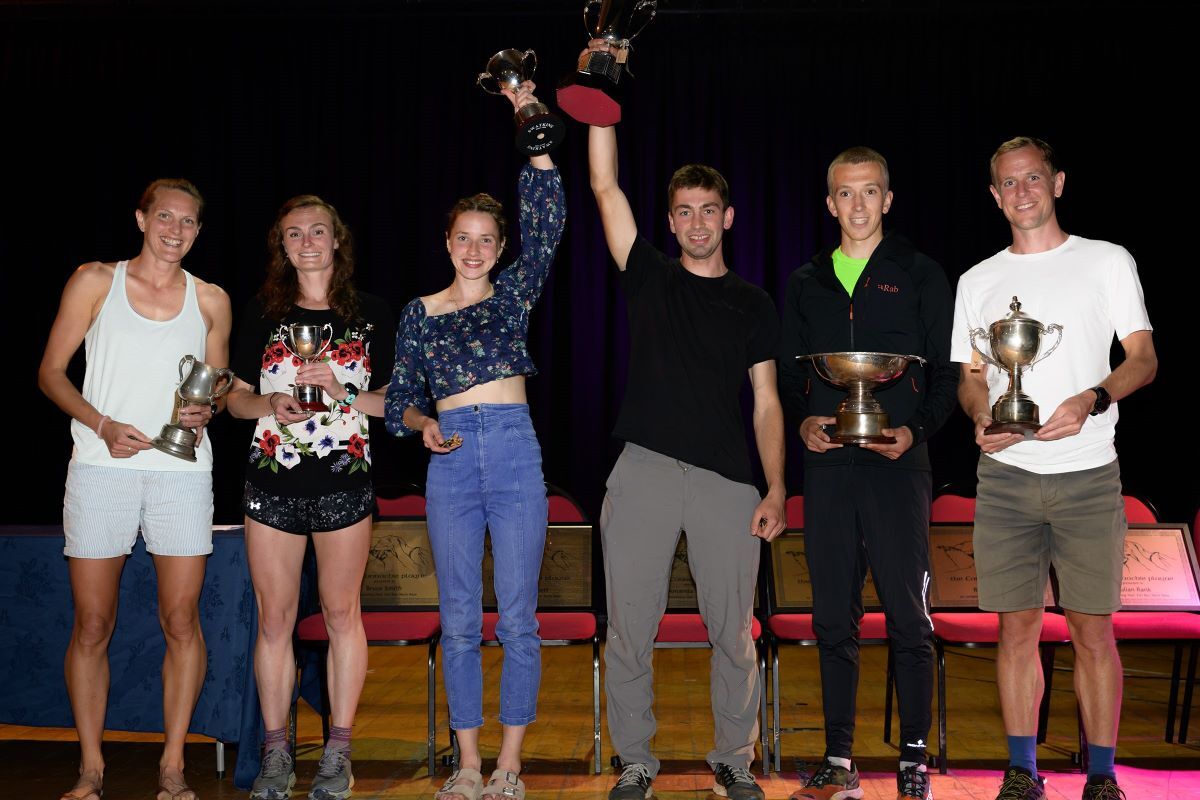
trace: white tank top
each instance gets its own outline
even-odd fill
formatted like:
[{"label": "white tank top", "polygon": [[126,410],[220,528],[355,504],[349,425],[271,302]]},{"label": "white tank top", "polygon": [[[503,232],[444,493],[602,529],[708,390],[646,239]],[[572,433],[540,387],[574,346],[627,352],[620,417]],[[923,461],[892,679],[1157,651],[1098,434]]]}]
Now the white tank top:
[{"label": "white tank top", "polygon": [[[203,361],[208,330],[199,309],[193,276],[184,271],[186,281],[185,298],[180,313],[171,320],[157,321],[144,318],[131,307],[126,292],[127,261],[120,261],[115,268],[111,288],[98,315],[85,336],[86,371],[81,395],[101,413],[133,426],[152,439],[158,436],[162,426],[170,422],[174,406],[173,395],[179,383],[178,363],[188,353]],[[196,449],[195,464],[151,448],[126,459],[112,459],[103,440],[76,419],[71,426],[74,443],[73,459],[81,463],[131,469],[173,471],[206,471],[212,469],[212,448],[207,434]]]}]

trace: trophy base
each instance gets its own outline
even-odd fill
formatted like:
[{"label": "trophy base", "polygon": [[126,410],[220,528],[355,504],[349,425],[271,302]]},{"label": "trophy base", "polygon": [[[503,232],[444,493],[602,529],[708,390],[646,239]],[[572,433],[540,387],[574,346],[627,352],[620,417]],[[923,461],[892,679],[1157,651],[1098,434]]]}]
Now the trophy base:
[{"label": "trophy base", "polygon": [[578,122],[599,127],[610,127],[620,122],[622,117],[621,104],[602,88],[588,84],[608,80],[584,73],[575,73],[567,78],[557,90],[557,102],[562,111]]},{"label": "trophy base", "polygon": [[525,105],[516,115],[518,127],[516,135],[516,149],[526,156],[534,156],[552,151],[561,143],[565,136],[566,128],[562,120],[548,110],[543,103]]},{"label": "trophy base", "polygon": [[985,428],[984,432],[986,435],[1010,433],[1014,433],[1022,435],[1026,440],[1031,439],[1041,426],[1038,422],[1026,421],[1008,421],[1006,422],[994,422]]},{"label": "trophy base", "polygon": [[193,463],[197,461],[195,451],[196,434],[192,430],[169,424],[163,426],[158,437],[152,440],[152,445],[159,451]]},{"label": "trophy base", "polygon": [[886,412],[838,412],[836,431],[829,437],[833,443],[857,445],[870,444],[893,444],[897,439],[882,433],[882,429],[890,426],[890,418]]}]

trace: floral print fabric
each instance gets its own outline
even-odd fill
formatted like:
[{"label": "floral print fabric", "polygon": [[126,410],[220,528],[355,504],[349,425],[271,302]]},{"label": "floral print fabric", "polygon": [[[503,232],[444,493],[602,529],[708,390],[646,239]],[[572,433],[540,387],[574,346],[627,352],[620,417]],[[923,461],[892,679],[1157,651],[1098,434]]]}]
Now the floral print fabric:
[{"label": "floral print fabric", "polygon": [[540,170],[526,164],[520,175],[518,185],[522,255],[498,275],[492,297],[460,310],[430,317],[419,297],[410,302],[403,311],[397,336],[395,362],[386,401],[385,417],[388,430],[401,437],[415,432],[403,424],[402,413],[411,405],[428,415],[433,401],[462,392],[477,385],[512,376],[537,374],[526,344],[530,312],[540,295],[565,226],[565,195],[558,169]]}]

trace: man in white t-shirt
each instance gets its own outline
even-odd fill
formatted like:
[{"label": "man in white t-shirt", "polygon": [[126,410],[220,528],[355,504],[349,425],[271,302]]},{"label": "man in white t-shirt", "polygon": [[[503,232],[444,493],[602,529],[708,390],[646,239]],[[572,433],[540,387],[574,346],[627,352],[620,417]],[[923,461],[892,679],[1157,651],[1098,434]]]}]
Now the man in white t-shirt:
[{"label": "man in white t-shirt", "polygon": [[[1053,560],[1075,653],[1076,691],[1089,743],[1089,768],[1084,800],[1121,797],[1113,766],[1123,675],[1114,639],[1111,614],[1119,608],[1126,522],[1114,438],[1118,401],[1153,380],[1157,366],[1150,325],[1134,261],[1122,246],[1066,234],[1058,224],[1054,207],[1066,182],[1047,143],[1021,136],[1003,143],[991,158],[991,193],[1011,226],[1013,244],[965,273],[958,284],[951,358],[962,365],[959,402],[975,424],[975,440],[981,449],[974,541],[980,608],[1000,613],[997,681],[1011,761],[998,796],[1004,800],[1037,800],[1045,795],[1036,767],[1037,712],[1044,686],[1037,652],[1048,569]],[[1062,343],[1037,369],[1023,373],[1023,389],[1041,407],[1042,425],[1028,440],[1020,433],[987,433],[994,402],[1008,389],[1007,373],[986,365],[971,349],[969,332],[1005,318],[1015,295],[1024,313],[1046,325],[1062,325]],[[1110,372],[1109,353],[1114,334],[1124,348],[1125,360]]]}]

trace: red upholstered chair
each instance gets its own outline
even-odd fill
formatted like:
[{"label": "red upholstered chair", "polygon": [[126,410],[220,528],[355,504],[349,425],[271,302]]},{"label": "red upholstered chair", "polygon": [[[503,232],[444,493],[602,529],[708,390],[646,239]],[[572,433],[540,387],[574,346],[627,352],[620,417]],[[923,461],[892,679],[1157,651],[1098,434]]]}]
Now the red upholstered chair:
[{"label": "red upholstered chair", "polygon": [[[378,607],[364,604],[363,620],[368,646],[427,646],[426,686],[427,694],[427,717],[426,744],[429,773],[433,775],[436,769],[436,654],[441,632],[435,585],[431,587],[432,596],[421,602],[399,606]],[[432,565],[432,559],[424,529],[425,500],[422,495],[407,493],[393,498],[376,498],[379,504],[390,511],[402,510],[410,513],[396,515],[398,519],[382,520],[376,524],[372,548],[386,548],[390,545],[380,534],[402,535],[407,543],[412,538],[417,546],[405,555],[421,557],[424,564]],[[328,646],[328,635],[322,613],[315,613],[299,621],[296,632],[297,646],[325,650]],[[318,658],[323,704],[322,719],[323,733],[327,739],[329,723],[329,702],[327,694],[326,659]],[[425,550],[423,557],[416,548],[421,547]],[[389,530],[403,524],[404,529]],[[430,574],[423,578],[427,583]]]},{"label": "red upholstered chair", "polygon": [[[804,562],[802,530],[804,525],[803,495],[788,497],[786,503],[787,531],[764,549],[760,577],[765,603],[766,647],[770,649],[772,710],[771,733],[771,750],[776,771],[781,771],[781,706],[779,645],[817,646],[817,638],[814,630],[810,598],[798,603],[789,591],[780,590],[784,576],[797,576],[796,569],[802,570],[802,582],[807,586],[807,566]],[[884,645],[888,643],[884,613],[874,605],[860,620],[860,645]],[[885,702],[885,741],[889,738],[892,694],[891,689],[891,660],[889,652],[887,696]],[[790,586],[794,582],[794,578],[786,583]]]},{"label": "red upholstered chair", "polygon": [[[675,554],[668,596],[667,609],[659,625],[654,647],[659,649],[682,648],[703,648],[710,647],[708,631],[698,610],[694,584],[687,566],[686,537],[681,535]],[[758,664],[758,676],[760,687],[760,740],[763,775],[769,774],[770,768],[766,728],[767,716],[765,647],[761,622],[756,616],[752,618],[752,636],[755,642]],[[618,767],[618,759],[614,755],[613,765]]]},{"label": "red upholstered chair", "polygon": [[[543,646],[591,645],[592,662],[594,770],[597,775],[601,772],[602,760],[600,710],[599,626],[595,610],[597,606],[592,577],[593,528],[580,506],[568,493],[547,483],[549,507],[548,515],[547,556],[543,561],[541,579],[545,581],[550,570],[557,570],[563,553],[578,557],[587,556],[585,560],[572,566],[572,590],[581,593],[574,601],[562,599],[557,592],[541,591],[536,615]],[[485,564],[485,609],[483,625],[483,645],[496,647],[501,644],[496,634],[498,619],[490,574]],[[554,553],[560,553],[558,559],[553,558]]]}]

